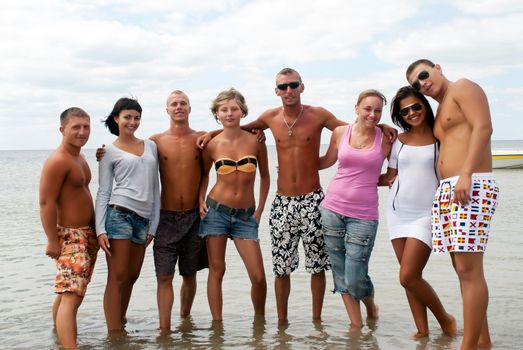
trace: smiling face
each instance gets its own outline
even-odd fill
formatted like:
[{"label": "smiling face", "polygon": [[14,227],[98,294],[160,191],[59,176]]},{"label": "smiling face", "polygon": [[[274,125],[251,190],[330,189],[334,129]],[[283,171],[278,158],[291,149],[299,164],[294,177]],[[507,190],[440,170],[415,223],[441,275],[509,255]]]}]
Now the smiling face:
[{"label": "smiling face", "polygon": [[60,131],[63,136],[63,142],[73,146],[81,148],[86,144],[89,138],[90,134],[90,117],[70,116],[67,120],[64,125],[60,127]]},{"label": "smiling face", "polygon": [[288,74],[279,74],[276,78],[276,84],[275,91],[277,96],[281,97],[282,102],[284,106],[293,106],[301,104],[300,95],[304,90],[304,86],[299,75],[296,73],[290,73]]},{"label": "smiling face", "polygon": [[191,111],[191,108],[188,97],[182,93],[174,93],[169,96],[167,102],[167,106],[166,111],[170,118],[174,122],[188,122],[188,117]]},{"label": "smiling face", "polygon": [[119,113],[117,117],[115,117],[115,121],[118,125],[119,135],[124,135],[133,136],[135,132],[138,128],[140,124],[141,118],[141,113],[135,110],[129,109],[124,109]]},{"label": "smiling face", "polygon": [[358,117],[357,122],[366,127],[375,127],[379,122],[381,118],[383,107],[383,100],[377,96],[372,95],[363,98],[360,102],[355,108],[356,113]]},{"label": "smiling face", "polygon": [[423,103],[420,99],[415,96],[408,96],[400,101],[399,105],[400,111],[400,115],[407,124],[414,128],[423,125],[426,121],[426,109]]}]

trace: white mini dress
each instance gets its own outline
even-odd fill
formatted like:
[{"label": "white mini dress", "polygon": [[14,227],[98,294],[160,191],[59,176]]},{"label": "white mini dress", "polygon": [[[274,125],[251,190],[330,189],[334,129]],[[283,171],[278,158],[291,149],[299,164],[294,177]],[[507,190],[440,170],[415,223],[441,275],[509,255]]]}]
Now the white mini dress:
[{"label": "white mini dress", "polygon": [[387,221],[390,240],[411,237],[420,240],[432,249],[431,211],[435,192],[440,182],[436,174],[436,163],[438,155],[437,143],[423,146],[409,146],[396,139],[392,147],[388,167],[397,169],[398,174],[389,193],[387,208]]}]

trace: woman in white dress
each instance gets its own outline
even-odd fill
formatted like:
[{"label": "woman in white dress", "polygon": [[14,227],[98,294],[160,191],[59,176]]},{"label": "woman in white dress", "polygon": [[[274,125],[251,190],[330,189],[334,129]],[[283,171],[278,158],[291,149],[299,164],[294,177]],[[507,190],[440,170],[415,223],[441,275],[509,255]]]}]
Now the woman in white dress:
[{"label": "woman in white dress", "polygon": [[387,173],[380,177],[380,185],[392,185],[389,195],[387,217],[390,240],[400,265],[399,281],[405,289],[410,308],[417,328],[414,338],[422,338],[428,336],[427,307],[434,314],[445,334],[456,335],[456,322],[453,316],[447,313],[436,293],[431,286],[421,275],[429,258],[432,248],[431,215],[432,201],[439,182],[436,170],[438,151],[438,143],[433,134],[434,116],[429,103],[422,94],[408,86],[400,88],[393,99],[391,107],[391,117],[394,123],[403,129],[394,143],[390,155]]}]

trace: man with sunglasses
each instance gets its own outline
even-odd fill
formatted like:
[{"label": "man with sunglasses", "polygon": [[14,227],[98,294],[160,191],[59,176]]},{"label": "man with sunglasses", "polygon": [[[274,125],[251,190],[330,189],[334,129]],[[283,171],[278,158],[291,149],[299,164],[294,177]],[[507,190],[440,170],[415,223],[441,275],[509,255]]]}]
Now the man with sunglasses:
[{"label": "man with sunglasses", "polygon": [[470,80],[464,79],[449,81],[443,74],[440,66],[426,59],[421,59],[411,63],[406,72],[407,80],[413,88],[434,99],[439,103],[434,126],[434,135],[440,142],[440,153],[438,163],[438,172],[442,179],[434,200],[433,219],[433,249],[434,253],[450,252],[453,265],[460,281],[463,303],[464,333],[461,349],[475,349],[479,346],[490,346],[491,342],[489,334],[486,314],[488,302],[488,289],[483,270],[483,254],[486,248],[491,219],[497,204],[498,188],[493,176],[490,138],[492,131],[491,119],[487,98],[480,86]]}]

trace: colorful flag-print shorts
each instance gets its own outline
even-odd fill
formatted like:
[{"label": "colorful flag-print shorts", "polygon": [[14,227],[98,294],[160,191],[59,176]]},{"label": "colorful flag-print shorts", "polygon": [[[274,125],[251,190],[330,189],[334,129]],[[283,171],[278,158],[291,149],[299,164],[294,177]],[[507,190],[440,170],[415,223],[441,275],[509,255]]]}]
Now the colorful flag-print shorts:
[{"label": "colorful flag-print shorts", "polygon": [[497,206],[499,190],[492,173],[474,173],[471,179],[471,200],[465,205],[453,202],[454,188],[460,176],[457,176],[441,180],[440,185],[437,189],[433,203],[432,218],[433,253],[456,252],[484,252],[488,241],[491,220]]}]

